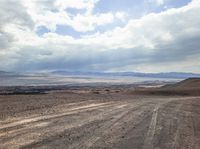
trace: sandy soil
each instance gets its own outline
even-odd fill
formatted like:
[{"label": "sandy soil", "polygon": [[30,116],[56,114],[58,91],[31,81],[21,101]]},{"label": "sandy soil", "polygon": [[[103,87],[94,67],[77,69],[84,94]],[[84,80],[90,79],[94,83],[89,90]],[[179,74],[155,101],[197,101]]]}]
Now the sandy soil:
[{"label": "sandy soil", "polygon": [[54,91],[47,94],[29,95],[0,95],[0,149],[14,149],[18,148],[25,149],[36,148],[49,149],[62,148],[71,149],[82,149],[86,148],[99,149],[107,149],[111,148],[120,149],[200,149],[200,97],[180,96],[149,96],[135,95],[130,92],[109,89],[97,91],[91,90],[81,90],[56,92]]}]

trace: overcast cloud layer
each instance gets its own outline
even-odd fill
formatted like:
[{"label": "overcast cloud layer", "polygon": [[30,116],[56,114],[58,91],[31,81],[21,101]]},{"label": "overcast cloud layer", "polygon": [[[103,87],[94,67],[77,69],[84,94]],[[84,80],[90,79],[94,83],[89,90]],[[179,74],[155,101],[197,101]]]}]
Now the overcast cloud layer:
[{"label": "overcast cloud layer", "polygon": [[171,71],[190,72],[195,72],[200,73],[200,0],[187,1],[183,4],[175,4],[169,0],[144,0],[139,2],[130,0],[126,0],[118,5],[113,1],[113,5],[107,7],[110,0],[16,0],[0,0],[0,70],[15,71],[40,71],[57,70],[80,71],[129,71],[152,72],[167,72]]}]

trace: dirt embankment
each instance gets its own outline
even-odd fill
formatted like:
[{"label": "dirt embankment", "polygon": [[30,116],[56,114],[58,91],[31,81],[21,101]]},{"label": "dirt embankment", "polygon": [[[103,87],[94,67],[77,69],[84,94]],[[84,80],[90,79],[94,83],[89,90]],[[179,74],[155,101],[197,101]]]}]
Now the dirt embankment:
[{"label": "dirt embankment", "polygon": [[136,88],[134,92],[135,94],[148,95],[161,95],[170,96],[174,95],[191,96],[200,96],[200,78],[191,78],[187,79],[177,83],[163,86],[164,87],[154,88]]}]

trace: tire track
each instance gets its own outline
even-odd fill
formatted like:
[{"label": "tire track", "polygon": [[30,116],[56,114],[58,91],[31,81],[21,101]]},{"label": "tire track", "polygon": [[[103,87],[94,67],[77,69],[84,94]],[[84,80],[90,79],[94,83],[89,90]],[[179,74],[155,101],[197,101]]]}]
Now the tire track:
[{"label": "tire track", "polygon": [[94,104],[94,103],[87,105],[79,107],[73,108],[64,112],[63,114],[63,112],[59,114],[47,115],[37,117],[33,118],[29,118],[13,122],[9,124],[6,124],[6,126],[0,126],[0,132],[1,130],[2,129],[6,129],[10,127],[14,127],[18,125],[20,125],[36,122],[42,120],[47,120],[53,118],[59,117],[72,114],[79,112],[83,112],[91,109],[95,109],[99,107],[103,107],[107,105],[111,104],[114,102],[109,102],[107,103],[100,103]]},{"label": "tire track", "polygon": [[180,128],[179,123],[180,125],[180,119],[178,117],[178,113],[179,113],[182,106],[182,104],[178,104],[176,107],[175,113],[178,120],[177,124],[177,128],[174,136],[174,142],[172,144],[172,148],[174,149],[178,149],[180,145],[179,143],[180,135]]},{"label": "tire track", "polygon": [[[117,103],[111,102],[113,103],[101,106],[96,106],[86,110],[86,111],[79,110],[79,113],[82,112],[90,113],[91,116],[86,118],[87,117],[83,117],[82,120],[76,121],[75,124],[69,124],[67,121],[66,126],[62,127],[60,127],[64,124],[62,124],[62,120],[60,124],[57,121],[52,127],[50,126],[45,127],[47,128],[42,128],[43,134],[46,130],[46,132],[50,131],[51,132],[55,130],[57,133],[67,129],[71,129],[76,127],[80,127],[82,125],[86,125],[84,124],[90,123],[95,120],[102,119],[104,119],[108,113],[109,114],[110,114],[121,111],[119,110],[123,108],[128,104],[125,101],[124,103],[118,102]],[[33,123],[29,123],[29,125],[26,124],[25,130],[22,131],[24,132],[23,134],[21,130],[19,133],[23,136],[21,137],[25,137],[25,136],[28,132],[31,136],[31,132],[32,133],[38,132],[38,128],[33,129],[34,124]],[[99,113],[99,115],[96,115],[92,116],[90,112],[92,110],[100,110]],[[14,134],[9,134],[9,136],[13,136],[10,138],[11,142],[15,137],[19,138],[20,136],[17,135],[15,136],[12,135]],[[6,142],[9,143],[8,137],[6,137]],[[60,117],[59,121],[60,120],[61,120],[65,117]],[[49,120],[50,119],[46,119],[47,123]],[[36,123],[38,125],[39,123],[37,122],[33,122]],[[15,142],[18,140],[14,140]],[[59,127],[60,129],[56,128]],[[85,113],[81,113],[83,114]],[[30,124],[30,128],[29,126]],[[6,134],[7,136],[7,133]]]},{"label": "tire track", "polygon": [[156,106],[153,111],[152,117],[148,131],[146,137],[144,141],[143,149],[153,149],[153,143],[152,143],[153,141],[156,128],[157,121],[158,111],[160,107],[160,105],[156,105]]},{"label": "tire track", "polygon": [[[139,123],[140,123],[141,120],[138,120],[142,117],[140,117],[143,112],[141,109],[148,109],[146,108],[152,106],[152,105],[151,101],[150,103],[144,103],[136,106],[132,106],[129,108],[124,109],[123,113],[121,113],[118,115],[116,115],[114,119],[110,121],[104,123],[104,124],[102,127],[98,128],[98,132],[95,134],[93,133],[91,137],[87,139],[80,143],[79,144],[78,146],[73,147],[73,149],[86,149],[92,147],[94,147],[96,143],[105,139],[111,143],[112,142],[114,143],[116,140],[118,138],[130,129]],[[121,130],[122,127],[127,127],[126,130]],[[137,122],[133,123],[131,123],[135,120]],[[127,125],[130,124],[129,126]],[[130,104],[132,104],[131,102]],[[124,132],[121,132],[122,131]]]}]

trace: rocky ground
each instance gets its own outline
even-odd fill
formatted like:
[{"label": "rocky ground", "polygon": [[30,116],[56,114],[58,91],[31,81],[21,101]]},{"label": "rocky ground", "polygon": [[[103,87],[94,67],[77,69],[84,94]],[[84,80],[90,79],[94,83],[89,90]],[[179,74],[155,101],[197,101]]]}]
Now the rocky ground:
[{"label": "rocky ground", "polygon": [[0,95],[0,149],[14,149],[18,148],[25,149],[35,148],[54,149],[56,148],[61,149],[82,149],[86,148],[99,149],[107,149],[111,148],[120,149],[200,149],[200,96],[182,96],[140,95],[136,95],[126,89],[114,89],[110,88],[104,89],[79,89],[77,90],[50,91],[46,94],[38,94]]}]

